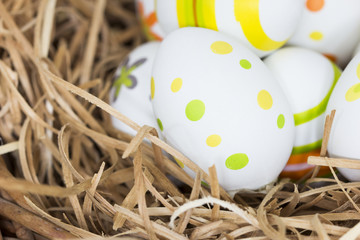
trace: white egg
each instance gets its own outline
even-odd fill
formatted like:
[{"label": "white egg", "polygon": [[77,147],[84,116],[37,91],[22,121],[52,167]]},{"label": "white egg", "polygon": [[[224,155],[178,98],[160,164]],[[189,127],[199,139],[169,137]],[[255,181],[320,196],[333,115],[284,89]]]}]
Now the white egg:
[{"label": "white egg", "polygon": [[[138,47],[131,52],[118,68],[116,72],[112,90],[110,92],[110,102],[113,107],[126,116],[140,125],[149,125],[157,128],[157,123],[152,110],[150,94],[150,86],[151,72],[155,56],[161,42],[153,42],[149,42]],[[112,118],[113,125],[117,128],[131,135],[135,135],[136,131],[129,127],[119,120],[113,117]]]},{"label": "white egg", "polygon": [[306,0],[306,9],[301,20],[298,28],[288,43],[290,44],[312,49],[324,54],[335,61],[342,67],[346,66],[346,65],[350,59],[356,45],[360,39],[360,0],[348,0],[344,1],[334,0]]},{"label": "white egg", "polygon": [[353,53],[353,57],[360,52],[360,41],[355,49],[355,51]]},{"label": "white egg", "polygon": [[[328,115],[334,108],[336,111],[329,138],[328,149],[329,157],[336,157],[360,160],[360,141],[359,143],[360,130],[360,53],[353,58],[344,71],[337,84],[329,101],[327,109],[327,113]],[[348,179],[352,181],[360,181],[360,170],[343,168],[339,168],[339,171]]]},{"label": "white egg", "polygon": [[257,189],[276,179],[286,163],[292,149],[294,138],[294,122],[290,107],[283,92],[270,72],[259,58],[235,39],[215,31],[202,28],[183,28],[173,32],[163,40],[154,63],[151,85],[154,111],[163,127],[163,134],[166,138],[168,143],[180,151],[206,171],[215,163],[220,185],[228,191],[234,191],[240,189]]},{"label": "white egg", "polygon": [[321,54],[311,50],[297,47],[287,47],[277,51],[265,59],[264,62],[270,69],[281,86],[289,102],[294,115],[295,125],[295,142],[292,153],[287,165],[282,173],[282,176],[297,179],[301,178],[305,173],[311,170],[315,166],[306,164],[308,155],[319,155],[322,141],[326,106],[332,91],[337,81],[341,74],[341,70],[333,63]]},{"label": "white egg", "polygon": [[243,1],[225,0],[186,0],[157,0],[156,12],[158,17],[159,23],[166,33],[170,33],[176,29],[189,26],[206,28],[222,32],[233,36],[241,41],[259,56],[264,56],[268,54],[272,51],[281,47],[289,38],[294,32],[300,19],[304,9],[304,0],[247,0]]},{"label": "white egg", "polygon": [[155,6],[156,0],[136,0],[136,6],[137,14],[141,21],[144,32],[146,36],[149,40],[161,40],[164,38],[165,34],[159,24],[155,10]]}]

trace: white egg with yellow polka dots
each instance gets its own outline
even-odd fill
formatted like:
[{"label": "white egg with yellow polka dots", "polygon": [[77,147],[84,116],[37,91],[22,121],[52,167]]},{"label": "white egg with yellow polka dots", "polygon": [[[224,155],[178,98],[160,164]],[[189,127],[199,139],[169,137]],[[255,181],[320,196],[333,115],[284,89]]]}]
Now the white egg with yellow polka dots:
[{"label": "white egg with yellow polka dots", "polygon": [[356,45],[360,39],[360,0],[348,0],[344,1],[334,0],[306,0],[305,4],[306,8],[302,17],[298,28],[288,42],[290,45],[294,45],[312,49],[324,54],[342,67],[345,67],[348,62],[351,58],[353,52]]},{"label": "white egg with yellow polka dots", "polygon": [[279,85],[263,62],[253,53],[235,39],[215,31],[202,28],[183,28],[173,32],[164,39],[160,47],[154,63],[151,82],[151,93],[154,112],[167,142],[187,156],[205,171],[215,163],[220,185],[228,191],[235,191],[241,189],[257,189],[275,180],[285,165],[290,155],[294,140],[294,120],[287,100]]},{"label": "white egg with yellow polka dots", "polygon": [[[150,93],[150,86],[151,72],[155,56],[161,42],[153,41],[141,45],[132,51],[123,61],[117,69],[115,75],[112,89],[110,92],[110,102],[113,107],[126,116],[140,125],[148,125],[153,127],[157,127],[156,119],[154,116],[152,109]],[[135,135],[137,132],[116,118],[112,117],[113,126],[131,135]]]},{"label": "white egg with yellow polka dots", "polygon": [[[336,111],[329,138],[328,149],[330,157],[336,157],[360,160],[360,141],[359,143],[360,130],[360,56],[359,52],[351,61],[346,68],[340,78],[330,98],[327,108],[327,114],[330,114],[332,110],[336,110]],[[348,179],[352,181],[360,181],[360,170],[341,168],[337,169]]]},{"label": "white egg with yellow polka dots", "polygon": [[304,8],[303,0],[210,0],[157,0],[156,7],[156,13],[160,24],[166,33],[182,27],[202,27],[222,32],[230,35],[241,41],[259,56],[264,56],[284,45],[294,32],[301,18]]}]

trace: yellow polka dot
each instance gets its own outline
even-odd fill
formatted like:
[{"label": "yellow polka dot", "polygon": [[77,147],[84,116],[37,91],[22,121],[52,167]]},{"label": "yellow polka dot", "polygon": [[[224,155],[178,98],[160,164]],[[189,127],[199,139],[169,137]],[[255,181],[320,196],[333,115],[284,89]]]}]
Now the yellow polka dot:
[{"label": "yellow polka dot", "polygon": [[311,39],[315,41],[319,41],[323,39],[323,35],[322,33],[318,31],[313,31],[315,32],[310,33],[310,35],[309,35]]},{"label": "yellow polka dot", "polygon": [[346,101],[351,102],[356,100],[360,98],[360,83],[356,83],[358,84],[353,85],[346,93],[345,97]]},{"label": "yellow polka dot", "polygon": [[207,136],[206,143],[209,147],[214,147],[218,146],[221,142],[221,137],[219,135],[215,134],[212,134],[214,135],[210,135],[208,138]]},{"label": "yellow polka dot", "polygon": [[360,80],[360,62],[357,67],[357,70],[356,71],[358,79]]},{"label": "yellow polka dot", "polygon": [[216,54],[220,54],[222,55],[231,53],[233,49],[231,45],[229,43],[222,41],[217,41],[211,44],[211,50]]},{"label": "yellow polka dot", "polygon": [[185,165],[182,163],[184,162],[182,162],[176,158],[174,156],[174,158],[178,165],[182,168],[184,168]]},{"label": "yellow polka dot", "polygon": [[153,76],[151,79],[151,99],[155,98],[154,97],[155,91],[155,84]]},{"label": "yellow polka dot", "polygon": [[182,85],[182,80],[181,78],[177,78],[173,80],[171,86],[171,91],[175,93],[176,92],[177,92],[181,89]]},{"label": "yellow polka dot", "polygon": [[272,97],[269,92],[265,90],[261,90],[258,94],[257,99],[258,104],[262,109],[267,110],[271,108],[273,104],[273,100]]}]

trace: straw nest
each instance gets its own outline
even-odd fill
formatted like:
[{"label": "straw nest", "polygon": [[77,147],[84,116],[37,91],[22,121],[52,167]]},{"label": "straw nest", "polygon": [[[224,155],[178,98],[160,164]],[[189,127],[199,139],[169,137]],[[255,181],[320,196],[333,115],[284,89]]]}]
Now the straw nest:
[{"label": "straw nest", "polygon": [[[340,182],[332,168],[334,178],[316,178],[316,171],[299,184],[282,179],[262,192],[241,192],[232,199],[218,184],[215,168],[210,168],[207,174],[178,152],[157,138],[157,132],[149,126],[140,126],[108,105],[108,94],[115,68],[128,52],[143,41],[139,24],[134,13],[133,0],[2,0],[0,4],[0,129],[2,144],[0,152],[0,239],[55,239],[82,238],[97,239],[109,237],[123,239],[287,239],[331,239],[336,238],[355,239],[360,232],[360,210],[358,204],[360,196],[360,183]],[[110,115],[117,117],[139,133],[133,138],[113,128]],[[162,154],[161,148],[177,158],[198,173],[194,180],[179,167]],[[321,158],[311,158],[315,164],[359,167],[356,162],[347,160],[337,161]],[[144,137],[152,141],[152,146],[142,143]],[[169,175],[178,180],[177,186],[168,179]],[[210,183],[209,187],[201,186],[202,179]],[[326,157],[326,140],[321,155]],[[329,123],[325,133],[330,130]]]}]

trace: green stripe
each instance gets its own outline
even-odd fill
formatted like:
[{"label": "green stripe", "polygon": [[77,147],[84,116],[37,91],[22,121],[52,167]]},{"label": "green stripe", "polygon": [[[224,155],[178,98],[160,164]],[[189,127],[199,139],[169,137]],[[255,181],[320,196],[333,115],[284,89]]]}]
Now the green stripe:
[{"label": "green stripe", "polygon": [[185,4],[185,16],[186,26],[190,26],[194,27],[195,25],[194,13],[193,4],[193,0],[184,0]]},{"label": "green stripe", "polygon": [[322,143],[322,139],[318,140],[318,141],[305,145],[293,147],[292,153],[291,153],[292,155],[301,154],[312,151],[321,147]]},{"label": "green stripe", "polygon": [[198,27],[205,27],[205,23],[203,11],[203,1],[201,0],[197,0],[196,5],[196,13],[197,17]]},{"label": "green stripe", "polygon": [[295,126],[308,122],[324,113],[331,94],[341,74],[341,70],[332,62],[330,61],[333,67],[334,71],[334,78],[333,83],[329,91],[323,100],[316,106],[306,111],[299,113],[294,114]]}]

